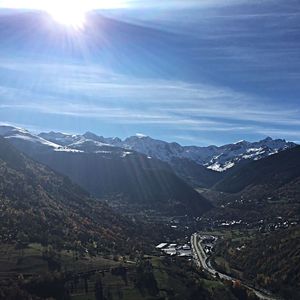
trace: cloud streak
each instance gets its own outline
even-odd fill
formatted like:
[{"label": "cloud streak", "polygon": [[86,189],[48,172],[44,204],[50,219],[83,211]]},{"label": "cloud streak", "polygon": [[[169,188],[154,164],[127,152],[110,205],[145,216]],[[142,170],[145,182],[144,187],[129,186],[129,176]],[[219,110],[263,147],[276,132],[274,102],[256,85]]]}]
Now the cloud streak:
[{"label": "cloud streak", "polygon": [[[131,125],[160,126],[161,130],[183,132],[203,133],[244,134],[255,133],[259,135],[272,134],[276,136],[283,135],[294,139],[299,133],[299,108],[276,105],[270,105],[268,99],[260,98],[223,87],[206,84],[194,84],[176,81],[155,79],[140,79],[122,75],[94,67],[88,69],[84,66],[73,65],[57,66],[44,64],[40,65],[31,65],[29,69],[27,64],[5,61],[0,63],[2,71],[8,69],[15,73],[18,84],[8,82],[0,84],[0,94],[1,98],[0,109],[6,113],[13,112],[23,112],[40,114],[48,116],[53,115],[78,119],[94,119],[104,123],[120,124],[124,126]],[[47,82],[41,81],[36,82],[36,78],[47,78]]]}]

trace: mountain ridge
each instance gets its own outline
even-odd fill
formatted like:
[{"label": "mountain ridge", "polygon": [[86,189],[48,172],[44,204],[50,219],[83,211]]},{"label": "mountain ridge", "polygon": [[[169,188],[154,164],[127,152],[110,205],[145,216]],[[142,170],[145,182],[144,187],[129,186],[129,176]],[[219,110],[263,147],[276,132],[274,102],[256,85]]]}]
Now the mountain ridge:
[{"label": "mountain ridge", "polygon": [[111,154],[115,157],[125,157],[139,153],[143,154],[149,159],[156,159],[168,164],[177,175],[183,179],[190,185],[196,188],[210,188],[237,168],[250,162],[262,159],[284,150],[296,147],[295,143],[280,139],[273,140],[270,136],[257,142],[249,142],[244,140],[221,146],[217,146],[211,145],[206,147],[190,146],[182,146],[177,143],[170,143],[139,134],[139,135],[129,137],[122,140],[119,138],[107,138],[100,136],[88,131],[82,135],[78,134],[69,134],[51,131],[47,133],[33,134],[26,130],[10,126],[0,126],[0,135],[12,141],[19,149],[24,151],[32,156],[37,152],[43,152],[48,153],[52,151],[59,152],[90,153],[97,153],[108,158]]},{"label": "mountain ridge", "polygon": [[[117,146],[108,144],[99,137],[95,141],[82,136],[74,135],[67,136],[60,133],[51,133],[57,143],[44,139],[48,137],[32,135],[27,131],[11,128],[6,128],[6,132],[2,127],[2,133],[6,133],[5,137],[19,149],[37,161],[46,165],[69,178],[96,197],[102,199],[110,199],[109,203],[119,209],[131,207],[134,212],[138,212],[142,210],[171,215],[200,215],[213,206],[188,184],[174,173],[172,169],[167,163],[132,150],[121,148]],[[90,137],[92,133],[84,135]],[[50,144],[44,144],[46,140]]]},{"label": "mountain ridge", "polygon": [[[213,145],[200,147],[198,146],[182,146],[178,143],[174,142],[169,143],[164,141],[154,139],[148,136],[134,136],[128,137],[123,140],[116,138],[105,138],[89,132],[82,135],[65,135],[66,139],[72,136],[74,140],[80,136],[93,140],[98,141],[130,150],[136,151],[172,164],[172,159],[177,158],[192,160],[198,164],[215,171],[222,172],[231,168],[241,161],[246,160],[257,160],[268,156],[283,150],[296,146],[296,144],[292,142],[288,142],[283,139],[278,139],[274,140],[270,136],[257,142],[239,141],[235,143],[218,146]],[[56,138],[54,133],[42,133],[38,135],[52,142],[60,143]]]}]

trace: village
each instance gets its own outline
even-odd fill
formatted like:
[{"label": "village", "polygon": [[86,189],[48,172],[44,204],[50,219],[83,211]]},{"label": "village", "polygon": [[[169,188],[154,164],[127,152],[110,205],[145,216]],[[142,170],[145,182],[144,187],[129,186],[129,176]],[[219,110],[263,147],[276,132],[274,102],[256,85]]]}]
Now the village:
[{"label": "village", "polygon": [[169,243],[160,243],[160,244],[156,246],[156,250],[160,251],[161,252],[165,255],[174,256],[191,258],[192,256],[192,252],[191,248],[190,243],[183,244]]},{"label": "village", "polygon": [[[159,251],[165,255],[171,256],[184,257],[191,259],[193,256],[191,244],[190,242],[183,244],[169,243],[163,242],[158,245],[154,248]],[[218,238],[214,236],[210,235],[204,235],[202,236],[201,237],[201,242],[203,245],[203,249],[207,256],[211,255],[214,250],[215,244]]]}]

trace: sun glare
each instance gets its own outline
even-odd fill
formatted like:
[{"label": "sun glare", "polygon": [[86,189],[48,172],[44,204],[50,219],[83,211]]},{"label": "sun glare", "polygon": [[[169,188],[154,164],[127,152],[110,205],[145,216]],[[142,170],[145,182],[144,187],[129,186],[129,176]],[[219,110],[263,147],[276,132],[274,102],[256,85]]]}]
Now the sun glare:
[{"label": "sun glare", "polygon": [[84,4],[79,2],[79,3],[68,1],[62,1],[58,4],[57,1],[53,1],[53,3],[49,2],[49,4],[45,9],[50,16],[58,23],[75,29],[79,29],[83,28],[86,20],[86,13],[87,13],[89,9]]},{"label": "sun glare", "polygon": [[84,27],[86,20],[86,16],[88,12],[92,10],[103,9],[115,8],[126,7],[128,1],[122,0],[80,0],[76,1],[72,0],[50,0],[43,3],[43,9],[57,22],[63,25],[77,29],[80,29]]}]

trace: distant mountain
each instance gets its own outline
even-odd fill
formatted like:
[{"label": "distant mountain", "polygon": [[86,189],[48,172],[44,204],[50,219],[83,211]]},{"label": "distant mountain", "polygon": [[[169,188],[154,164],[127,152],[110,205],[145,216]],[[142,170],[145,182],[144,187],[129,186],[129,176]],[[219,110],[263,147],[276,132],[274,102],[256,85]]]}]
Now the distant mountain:
[{"label": "distant mountain", "polygon": [[104,138],[103,136],[99,136],[95,134],[90,132],[86,132],[85,134],[81,135],[73,135],[50,131],[52,132],[46,133],[40,133],[38,136],[44,139],[63,146],[69,146],[71,149],[74,145],[75,147],[86,142],[94,142],[95,146],[99,146],[100,147],[103,145],[117,146],[121,146],[122,142],[121,139],[117,138]]},{"label": "distant mountain", "polygon": [[300,145],[257,161],[251,161],[246,164],[237,166],[229,172],[225,172],[223,178],[210,189],[205,190],[202,195],[213,203],[216,209],[207,213],[204,217],[208,219],[210,223],[216,223],[220,225],[241,220],[245,224],[255,227],[259,227],[263,230],[275,229],[288,227],[294,224],[300,224]]},{"label": "distant mountain", "polygon": [[276,153],[296,146],[296,144],[282,139],[273,140],[272,138],[268,137],[258,142],[239,141],[239,142],[218,147],[219,146],[196,147],[198,146],[182,146],[177,143],[169,143],[164,141],[153,139],[147,136],[139,135],[127,138],[123,141],[118,138],[107,138],[88,132],[83,135],[73,135],[52,132],[48,133],[41,133],[39,136],[56,144],[67,146],[72,148],[79,143],[86,141],[94,142],[96,146],[98,142],[100,147],[104,144],[119,147],[126,149],[133,150],[151,157],[170,163],[171,165],[175,164],[176,159],[187,159],[214,171],[221,172],[233,167],[240,162],[246,160],[258,160]]},{"label": "distant mountain", "polygon": [[276,153],[296,146],[296,144],[280,139],[274,140],[269,137],[261,141],[252,143],[243,141],[218,147],[216,146],[201,147],[193,146],[182,146],[177,143],[166,143],[168,142],[153,139],[147,136],[140,135],[129,137],[123,141],[118,138],[107,138],[88,132],[83,135],[73,135],[51,132],[49,133],[41,133],[39,136],[48,141],[71,148],[87,152],[105,151],[105,147],[116,147],[124,149],[127,151],[135,151],[168,163],[176,174],[195,187],[211,187],[219,181],[225,176],[224,171],[231,170],[238,165],[248,163],[249,161],[258,160]]},{"label": "distant mountain", "polygon": [[250,189],[256,186],[264,186],[264,190],[274,190],[296,181],[300,178],[300,145],[291,149],[286,150],[263,159],[255,161],[236,169],[216,185],[215,188],[221,191],[233,193],[240,192],[246,188]]},{"label": "distant mountain", "polygon": [[156,140],[146,136],[140,135],[130,137],[124,140],[117,138],[106,138],[87,131],[84,135],[74,135],[57,132],[42,133],[37,136],[32,134],[25,130],[7,126],[0,126],[0,135],[14,141],[20,150],[24,149],[26,153],[32,153],[51,150],[58,152],[72,152],[99,153],[106,157],[112,154],[120,157],[130,155],[137,152],[144,154],[149,158],[154,158],[168,163],[176,174],[182,178],[189,184],[196,187],[211,187],[222,179],[227,176],[228,170],[233,171],[234,167],[272,155],[279,152],[296,146],[296,144],[280,139],[274,140],[269,137],[258,142],[239,141],[239,142],[222,146],[209,146],[205,147],[189,146],[182,146],[177,143],[168,143],[164,141]]},{"label": "distant mountain", "polygon": [[123,148],[131,149],[145,154],[171,163],[174,158],[188,159],[215,171],[221,172],[233,167],[240,162],[246,160],[258,160],[262,158],[295,146],[296,144],[280,139],[274,140],[269,137],[261,141],[252,143],[245,141],[243,141],[218,147],[216,146],[201,147],[191,146],[181,146],[176,143],[169,143],[153,139],[149,137],[131,137],[124,140],[121,144]]},{"label": "distant mountain", "polygon": [[11,126],[0,126],[0,136],[1,136],[8,139],[16,145],[21,149],[26,148],[27,152],[30,151],[37,151],[35,150],[44,151],[58,149],[62,148],[61,146],[50,141],[44,139],[36,135],[32,134],[27,130],[22,128],[18,128]]},{"label": "distant mountain", "polygon": [[[144,154],[143,159],[158,160],[168,163],[172,169],[168,170],[174,172],[189,184],[195,187],[204,187],[209,188],[225,178],[234,171],[234,169],[250,162],[259,160],[265,158],[282,151],[295,147],[296,144],[280,139],[274,140],[269,137],[260,141],[251,143],[246,141],[240,141],[236,143],[219,146],[198,147],[196,146],[182,146],[177,143],[169,143],[141,135],[133,136],[123,140],[116,138],[106,138],[87,131],[84,135],[74,135],[57,132],[42,133],[37,136],[32,134],[25,130],[6,126],[0,127],[0,134],[9,139],[20,149],[33,156],[37,152],[69,152],[97,154],[107,158],[111,156],[125,158],[130,155],[136,156],[139,153]],[[157,161],[155,168],[164,169],[168,166],[162,164],[157,168]]]},{"label": "distant mountain", "polygon": [[[36,136],[24,130],[15,128],[6,131],[2,128],[5,137],[27,154],[57,171],[68,176],[75,182],[98,198],[109,199],[109,203],[121,211],[130,208],[135,212],[148,211],[170,215],[199,215],[211,208],[211,204],[204,198],[175,174],[168,164],[140,153],[109,144],[100,138],[88,133],[83,136],[76,136],[53,133]],[[45,145],[43,141],[47,141],[53,146]],[[31,138],[23,138],[29,134]]]},{"label": "distant mountain", "polygon": [[0,225],[0,242],[4,243],[17,242],[25,243],[34,242],[53,245],[62,248],[74,248],[75,244],[87,247],[92,244],[100,251],[105,251],[114,248],[123,251],[139,244],[144,233],[141,225],[130,221],[114,212],[106,205],[89,197],[87,193],[78,186],[74,184],[66,177],[59,175],[47,167],[32,160],[20,152],[6,140],[0,137]]}]

